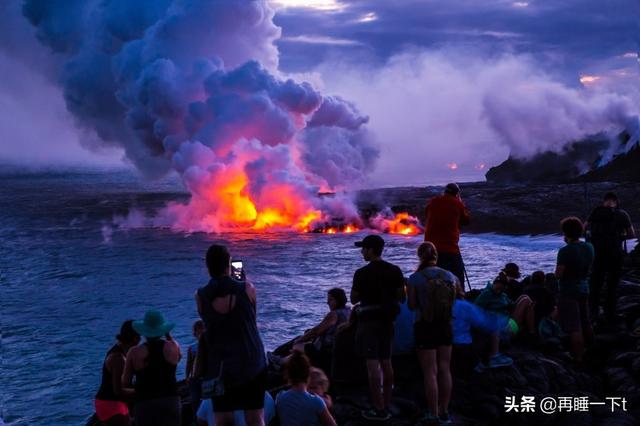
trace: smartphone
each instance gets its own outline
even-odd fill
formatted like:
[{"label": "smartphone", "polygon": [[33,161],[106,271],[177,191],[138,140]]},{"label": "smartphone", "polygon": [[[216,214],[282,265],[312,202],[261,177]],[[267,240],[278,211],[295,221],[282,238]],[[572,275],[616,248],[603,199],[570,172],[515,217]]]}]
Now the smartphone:
[{"label": "smartphone", "polygon": [[240,260],[233,260],[231,263],[232,275],[235,279],[242,280],[244,279],[243,266],[243,262]]}]

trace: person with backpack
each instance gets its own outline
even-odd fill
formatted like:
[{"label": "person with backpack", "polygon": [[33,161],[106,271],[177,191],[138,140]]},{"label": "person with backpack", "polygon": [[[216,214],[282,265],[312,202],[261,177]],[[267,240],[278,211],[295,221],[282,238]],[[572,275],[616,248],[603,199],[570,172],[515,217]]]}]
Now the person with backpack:
[{"label": "person with backpack", "polygon": [[451,423],[448,411],[452,388],[450,365],[453,338],[452,331],[452,309],[455,298],[458,279],[454,274],[444,269],[437,267],[438,253],[434,244],[430,242],[424,242],[419,247],[417,252],[420,262],[416,272],[411,275],[408,282],[408,304],[410,309],[417,311],[416,320],[414,324],[414,333],[415,343],[419,360],[423,373],[428,410],[424,415],[422,421],[426,423],[435,422],[442,424]]},{"label": "person with backpack", "polygon": [[597,319],[600,306],[600,294],[606,278],[606,300],[603,306],[606,322],[613,323],[615,319],[615,307],[617,299],[616,293],[621,278],[624,250],[623,243],[628,239],[635,237],[635,232],[628,213],[620,208],[616,194],[610,192],[605,195],[603,204],[595,208],[589,216],[585,224],[587,239],[593,245],[595,253],[593,268],[589,284],[590,290],[589,302],[591,315]]},{"label": "person with backpack", "polygon": [[424,241],[431,241],[435,246],[439,253],[437,266],[452,272],[458,279],[460,283],[464,284],[464,265],[459,247],[460,231],[461,226],[467,225],[470,221],[470,213],[462,201],[459,186],[454,183],[450,183],[445,186],[443,195],[436,196],[430,199],[425,208],[425,230]]},{"label": "person with backpack", "polygon": [[355,347],[360,356],[365,357],[373,408],[362,412],[362,416],[368,420],[385,421],[391,418],[389,408],[391,401],[394,377],[391,359],[395,319],[400,311],[399,303],[405,300],[405,279],[400,268],[382,259],[384,241],[379,235],[368,235],[361,241],[355,243],[355,247],[360,247],[363,258],[369,263],[355,272],[351,292],[351,303],[360,305],[356,308],[357,320],[355,336]]}]

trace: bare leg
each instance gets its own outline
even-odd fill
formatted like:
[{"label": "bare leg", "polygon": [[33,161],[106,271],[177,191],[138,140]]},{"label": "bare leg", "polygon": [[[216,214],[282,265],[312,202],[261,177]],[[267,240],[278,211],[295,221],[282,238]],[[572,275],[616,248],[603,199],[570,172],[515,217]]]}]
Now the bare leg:
[{"label": "bare leg", "polygon": [[439,415],[449,411],[448,410],[452,389],[452,381],[450,369],[451,354],[452,348],[451,346],[443,346],[437,348],[437,363],[438,385],[438,393]]},{"label": "bare leg", "polygon": [[234,425],[234,421],[233,412],[220,412],[218,413],[214,413],[215,420],[215,424],[218,426],[232,426]]},{"label": "bare leg", "polygon": [[374,408],[380,410],[384,409],[384,405],[383,396],[381,390],[382,385],[381,381],[382,377],[380,365],[380,361],[375,359],[367,359],[366,362],[369,384],[370,391]]},{"label": "bare leg", "polygon": [[438,382],[437,377],[436,350],[418,350],[417,352],[423,375],[426,398],[428,408],[431,415],[438,416]]},{"label": "bare leg", "polygon": [[394,374],[392,364],[390,359],[385,360],[381,360],[381,364],[383,376],[383,401],[385,407],[389,407],[391,403],[394,383]]},{"label": "bare leg", "polygon": [[255,410],[248,410],[244,411],[244,415],[247,426],[264,426],[264,413],[263,409],[259,409]]},{"label": "bare leg", "polygon": [[518,299],[512,316],[517,323],[520,328],[525,329],[530,333],[535,333],[534,303],[528,296],[524,295],[518,298]]}]

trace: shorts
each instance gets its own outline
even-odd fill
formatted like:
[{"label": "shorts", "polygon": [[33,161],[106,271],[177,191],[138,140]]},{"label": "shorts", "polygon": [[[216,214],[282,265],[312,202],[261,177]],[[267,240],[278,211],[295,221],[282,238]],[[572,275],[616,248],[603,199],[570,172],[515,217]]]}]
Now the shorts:
[{"label": "shorts", "polygon": [[590,327],[588,300],[588,296],[584,295],[575,297],[560,295],[558,301],[558,306],[559,322],[562,329],[567,333],[581,332]]},{"label": "shorts", "polygon": [[394,325],[392,322],[370,321],[359,321],[357,325],[355,340],[355,346],[358,354],[366,359],[377,360],[387,360],[391,358],[392,347],[394,335]]},{"label": "shorts", "polygon": [[264,408],[264,395],[266,390],[267,374],[266,368],[250,381],[243,384],[231,386],[225,384],[224,395],[211,397],[214,413],[227,412],[232,412],[238,410],[246,411],[247,410],[256,410]]},{"label": "shorts", "polygon": [[119,401],[105,400],[95,399],[95,405],[96,415],[99,420],[103,422],[117,415],[129,416],[128,406],[125,402]]},{"label": "shorts", "polygon": [[134,412],[135,426],[172,426],[179,425],[181,420],[181,401],[179,396],[170,396],[153,399],[140,401],[136,403]]},{"label": "shorts", "polygon": [[444,322],[435,322],[419,321],[414,324],[414,336],[416,349],[423,350],[432,350],[444,346],[451,346],[453,341],[452,327],[450,321]]}]

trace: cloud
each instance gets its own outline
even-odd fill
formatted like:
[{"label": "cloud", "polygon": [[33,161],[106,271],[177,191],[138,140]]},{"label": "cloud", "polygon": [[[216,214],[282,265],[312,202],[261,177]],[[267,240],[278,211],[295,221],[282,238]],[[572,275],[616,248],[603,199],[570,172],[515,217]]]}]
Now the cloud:
[{"label": "cloud", "polygon": [[[375,134],[381,147],[379,164],[373,176],[374,183],[383,186],[459,180],[483,179],[484,167],[500,163],[510,154],[524,158],[545,150],[559,151],[569,142],[600,131],[620,130],[631,116],[638,113],[637,106],[630,97],[617,94],[609,90],[592,90],[566,85],[542,71],[534,58],[522,55],[504,55],[497,58],[485,59],[464,51],[450,49],[441,51],[412,50],[396,55],[380,68],[345,61],[328,63],[317,69],[329,93],[339,93],[361,106],[370,118],[369,131]],[[449,167],[454,162],[458,168]]]}]

